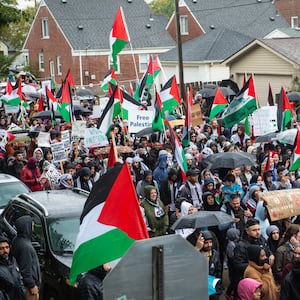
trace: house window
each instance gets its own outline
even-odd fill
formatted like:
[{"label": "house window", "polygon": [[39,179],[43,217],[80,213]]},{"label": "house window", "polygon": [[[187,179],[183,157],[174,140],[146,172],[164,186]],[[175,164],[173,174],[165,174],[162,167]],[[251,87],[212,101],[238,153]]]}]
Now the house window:
[{"label": "house window", "polygon": [[48,19],[44,18],[43,20],[42,18],[42,34],[43,38],[49,38],[49,32],[48,23]]},{"label": "house window", "polygon": [[45,71],[44,66],[44,57],[43,53],[39,53],[39,71],[43,71],[44,72]]},{"label": "house window", "polygon": [[57,56],[57,73],[58,75],[62,75],[62,67],[61,60],[61,56]]},{"label": "house window", "polygon": [[50,69],[50,74],[51,78],[54,78],[55,74],[55,70],[54,63],[51,59],[49,67]]},{"label": "house window", "polygon": [[[116,64],[117,70],[114,70],[116,74],[120,74],[120,60],[119,55],[117,55],[117,59]],[[109,69],[112,64],[112,62],[110,60],[110,56],[108,56],[108,63]]]},{"label": "house window", "polygon": [[180,29],[181,35],[187,35],[188,33],[188,17],[186,16],[180,16]]},{"label": "house window", "polygon": [[298,28],[298,16],[292,16],[291,19],[291,27],[294,28]]},{"label": "house window", "polygon": [[146,71],[148,67],[149,59],[149,54],[140,54],[139,57],[139,72],[142,73]]}]

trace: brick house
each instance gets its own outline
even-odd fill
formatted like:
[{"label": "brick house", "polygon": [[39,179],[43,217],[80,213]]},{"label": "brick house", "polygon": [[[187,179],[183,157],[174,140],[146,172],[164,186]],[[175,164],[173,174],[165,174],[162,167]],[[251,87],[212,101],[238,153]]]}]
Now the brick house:
[{"label": "brick house", "polygon": [[119,55],[118,64],[119,69],[116,73],[118,81],[126,86],[129,82],[141,77],[147,66],[149,55],[162,53],[174,47],[175,43],[165,31],[167,20],[162,16],[154,15],[144,1],[118,0],[91,0],[87,1],[75,0],[43,0],[39,7],[23,47],[23,51],[30,63],[38,69],[40,78],[52,78],[59,84],[70,67],[72,71],[75,85],[80,86],[88,85],[99,86],[109,68],[109,34],[118,8],[122,5],[131,41],[131,48],[129,44]]}]

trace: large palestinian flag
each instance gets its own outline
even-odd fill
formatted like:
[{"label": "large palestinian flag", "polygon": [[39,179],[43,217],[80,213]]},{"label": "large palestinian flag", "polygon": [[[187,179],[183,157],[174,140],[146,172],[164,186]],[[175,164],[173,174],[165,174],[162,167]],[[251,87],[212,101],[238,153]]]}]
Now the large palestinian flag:
[{"label": "large palestinian flag", "polygon": [[80,220],[80,229],[77,237],[70,275],[70,285],[74,284],[78,275],[106,263],[122,257],[136,240],[147,239],[149,236],[141,211],[135,190],[127,163],[123,165],[114,167],[100,178],[95,184],[85,204]]}]

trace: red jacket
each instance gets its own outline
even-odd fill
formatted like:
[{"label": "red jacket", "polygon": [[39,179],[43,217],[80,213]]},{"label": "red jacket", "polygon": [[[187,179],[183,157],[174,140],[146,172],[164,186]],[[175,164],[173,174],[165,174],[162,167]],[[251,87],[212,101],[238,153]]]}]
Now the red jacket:
[{"label": "red jacket", "polygon": [[[24,166],[21,172],[21,181],[27,185],[31,190],[33,192],[35,191],[39,191],[43,190],[43,187],[41,183],[37,182],[37,180],[33,178],[32,171],[26,166]],[[39,179],[41,175],[39,168],[36,168],[37,175],[37,179]]]}]

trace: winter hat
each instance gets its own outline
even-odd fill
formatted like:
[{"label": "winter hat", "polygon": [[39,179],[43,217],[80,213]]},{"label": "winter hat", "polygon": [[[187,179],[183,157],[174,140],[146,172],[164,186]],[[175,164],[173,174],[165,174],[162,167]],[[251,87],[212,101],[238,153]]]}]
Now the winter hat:
[{"label": "winter hat", "polygon": [[191,159],[192,161],[193,157],[190,153],[188,153],[186,154],[185,155],[186,160]]},{"label": "winter hat", "polygon": [[228,240],[233,241],[237,241],[239,239],[240,235],[240,230],[236,228],[231,228],[227,230],[226,236]]},{"label": "winter hat", "polygon": [[262,248],[258,245],[253,245],[255,244],[248,246],[247,251],[248,256],[248,260],[255,262],[257,264],[259,263],[259,259],[260,253],[263,248]]},{"label": "winter hat", "polygon": [[212,183],[213,185],[214,183],[214,182],[213,178],[205,178],[204,181],[204,185],[207,186],[207,185]]},{"label": "winter hat", "polygon": [[202,231],[202,235],[205,241],[208,240],[213,240],[213,237],[210,231]]},{"label": "winter hat", "polygon": [[275,225],[271,225],[267,227],[266,232],[268,236],[269,237],[270,237],[273,231],[278,231],[279,233],[279,228]]},{"label": "winter hat", "polygon": [[86,176],[91,176],[91,172],[89,168],[87,167],[83,167],[80,171],[80,176],[83,176],[81,177]]},{"label": "winter hat", "polygon": [[133,158],[131,157],[127,157],[126,160],[127,163],[132,164],[133,162]]}]

